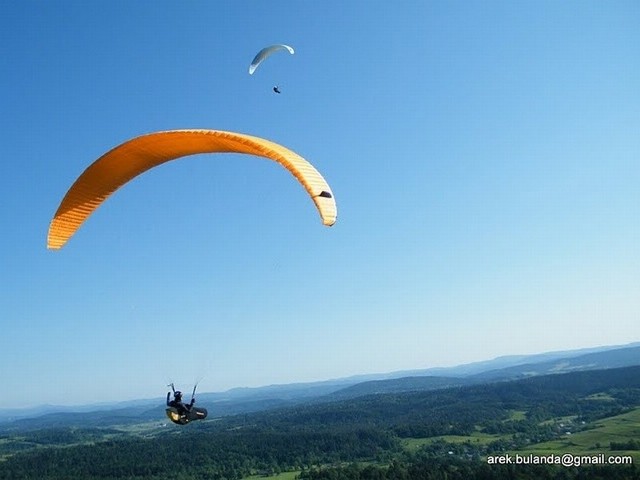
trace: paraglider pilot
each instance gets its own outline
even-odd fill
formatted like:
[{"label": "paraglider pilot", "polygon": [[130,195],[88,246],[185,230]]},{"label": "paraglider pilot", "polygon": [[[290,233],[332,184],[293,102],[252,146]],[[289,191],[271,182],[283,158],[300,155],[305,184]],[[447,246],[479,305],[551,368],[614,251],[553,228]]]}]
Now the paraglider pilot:
[{"label": "paraglider pilot", "polygon": [[191,399],[190,403],[185,405],[182,400],[182,393],[179,391],[174,391],[174,399],[170,401],[171,392],[167,392],[167,400],[166,402],[167,406],[176,408],[180,415],[187,415],[191,410],[195,402],[195,398]]}]

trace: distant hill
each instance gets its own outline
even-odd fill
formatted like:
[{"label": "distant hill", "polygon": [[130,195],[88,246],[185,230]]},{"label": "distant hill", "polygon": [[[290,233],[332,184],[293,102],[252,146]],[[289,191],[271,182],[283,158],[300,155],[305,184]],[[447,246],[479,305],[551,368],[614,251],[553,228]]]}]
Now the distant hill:
[{"label": "distant hill", "polygon": [[509,412],[514,410],[526,412],[532,424],[554,417],[579,414],[585,419],[609,416],[637,406],[640,401],[640,365],[613,369],[581,371],[560,374],[542,375],[528,378],[423,391],[410,391],[365,395],[354,398],[304,404],[289,408],[258,412],[242,417],[228,417],[214,423],[203,424],[201,428],[219,431],[258,425],[276,429],[321,428],[356,426],[372,426],[390,428],[402,437],[425,437],[444,434],[467,435],[479,425],[498,427],[509,418]]},{"label": "distant hill", "polygon": [[[530,377],[580,371],[607,369],[640,365],[640,346],[621,348],[579,355],[572,357],[565,355],[569,352],[560,352],[553,354],[545,354],[532,356],[534,360],[540,360],[540,363],[519,363],[524,357],[518,357],[518,365],[485,371],[476,374],[457,377],[423,376],[412,376],[383,380],[375,380],[359,383],[334,392],[327,396],[326,400],[338,400],[373,394],[406,392],[413,391],[426,391],[445,388],[478,384],[499,381],[513,380]],[[459,371],[474,371],[477,367],[460,366]],[[483,362],[484,366],[500,364],[503,360],[499,362]]]},{"label": "distant hill", "polygon": [[129,409],[122,409],[100,410],[84,412],[57,412],[49,413],[35,417],[17,419],[9,422],[4,422],[0,424],[0,432],[9,432],[17,430],[23,431],[43,429],[44,428],[56,428],[79,427],[85,428],[96,427],[106,427],[139,423],[150,420],[154,418],[159,418],[157,416],[150,418],[144,415],[148,409],[142,409],[133,407]]},{"label": "distant hill", "polygon": [[337,391],[325,397],[325,400],[337,400],[353,398],[366,395],[371,395],[387,393],[396,393],[414,391],[427,391],[468,385],[476,383],[471,379],[456,377],[420,376],[412,376],[395,379],[385,380],[376,380],[359,383]]},{"label": "distant hill", "polygon": [[[600,369],[634,365],[640,365],[640,341],[624,346],[610,346],[528,355],[509,356],[452,367],[402,371],[380,374],[361,375],[325,381],[268,386],[253,388],[237,388],[217,393],[201,393],[197,395],[198,405],[206,405],[212,418],[284,407],[310,402],[346,399],[366,395],[412,391],[423,391],[571,371]],[[46,406],[30,409],[8,409],[0,420],[0,426],[5,427],[12,423],[27,428],[39,428],[43,426],[63,426],[84,425],[88,422],[97,426],[108,426],[164,418],[164,397],[109,404],[89,405],[72,407]]]},{"label": "distant hill", "polygon": [[451,367],[441,367],[418,370],[407,371],[405,376],[427,375],[434,376],[465,377],[477,375],[486,372],[504,369],[524,365],[535,364],[553,361],[596,353],[629,348],[640,347],[640,342],[634,342],[626,345],[606,346],[578,349],[574,350],[558,351],[527,355],[520,355],[502,356],[491,360],[475,362]]},{"label": "distant hill", "polygon": [[575,356],[558,358],[551,360],[534,363],[530,362],[523,364],[500,369],[487,371],[476,374],[471,378],[483,381],[512,379],[535,376],[579,371],[603,369],[640,365],[640,346],[601,351]]},{"label": "distant hill", "polygon": [[[281,401],[283,405],[297,403],[322,397],[337,399],[378,393],[420,390],[427,390],[507,379],[584,369],[609,368],[636,365],[640,365],[640,341],[622,346],[606,346],[528,355],[503,356],[490,360],[450,367],[442,367],[401,371],[379,374],[360,375],[338,379],[316,382],[276,385],[252,388],[235,388],[223,393],[201,394],[198,398],[214,403],[234,402],[252,400],[255,407],[261,401]],[[541,365],[538,374],[533,365]],[[593,354],[597,357],[588,357]]]}]

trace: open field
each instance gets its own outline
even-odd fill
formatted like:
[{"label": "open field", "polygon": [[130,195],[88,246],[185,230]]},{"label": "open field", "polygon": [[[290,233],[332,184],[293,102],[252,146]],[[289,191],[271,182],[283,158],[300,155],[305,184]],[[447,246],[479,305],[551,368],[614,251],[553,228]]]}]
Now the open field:
[{"label": "open field", "polygon": [[[542,423],[547,424],[566,425],[567,432],[555,440],[538,443],[516,451],[521,454],[548,455],[554,453],[569,453],[591,455],[602,453],[609,455],[631,455],[636,463],[640,463],[640,451],[634,450],[610,450],[611,443],[624,443],[634,439],[640,439],[640,407],[629,412],[596,421],[590,424],[580,426],[583,430],[575,432],[571,431],[576,416],[559,417]],[[426,438],[410,438],[402,439],[403,446],[407,451],[414,452],[422,447],[441,441],[456,444],[468,443],[479,447],[488,445],[498,440],[508,440],[512,434],[488,434],[477,431],[470,435],[445,435]],[[517,411],[512,417],[519,416]]]},{"label": "open field", "polygon": [[627,442],[631,439],[640,439],[640,407],[623,414],[593,422],[592,428],[575,433],[564,435],[556,440],[539,443],[518,452],[544,455],[552,453],[567,453],[590,454],[605,453],[609,455],[632,455],[636,463],[640,462],[640,451],[614,451],[610,449],[610,442],[616,442],[620,443]]},{"label": "open field", "polygon": [[415,451],[425,445],[429,445],[435,442],[442,441],[450,443],[470,443],[477,446],[490,444],[492,442],[508,436],[508,435],[487,434],[479,432],[476,432],[470,435],[446,435],[423,438],[410,438],[402,439],[402,443],[404,448],[409,451]]}]

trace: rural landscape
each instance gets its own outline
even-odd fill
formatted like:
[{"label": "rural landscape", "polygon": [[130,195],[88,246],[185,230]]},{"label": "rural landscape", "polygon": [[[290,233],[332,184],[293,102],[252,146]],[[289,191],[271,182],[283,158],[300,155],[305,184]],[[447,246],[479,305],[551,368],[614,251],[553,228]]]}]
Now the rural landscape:
[{"label": "rural landscape", "polygon": [[0,100],[1,113],[0,264],[0,480],[640,480],[640,0],[268,0],[23,0],[2,2]]},{"label": "rural landscape", "polygon": [[23,412],[26,417],[0,422],[0,479],[226,479],[463,479],[467,478],[632,479],[640,476],[640,344],[626,346],[506,358],[434,371],[399,372],[386,379],[344,379],[310,384],[284,385],[200,395],[197,401],[209,407],[211,418],[182,428],[171,424],[164,416],[163,400],[133,402],[131,406],[115,405],[88,412],[59,411],[41,415]]}]

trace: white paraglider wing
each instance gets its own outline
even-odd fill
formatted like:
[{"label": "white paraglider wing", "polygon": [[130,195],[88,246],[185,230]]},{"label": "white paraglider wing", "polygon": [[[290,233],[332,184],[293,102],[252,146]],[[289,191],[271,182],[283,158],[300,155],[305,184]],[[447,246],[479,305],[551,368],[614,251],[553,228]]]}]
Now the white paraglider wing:
[{"label": "white paraglider wing", "polygon": [[249,70],[249,74],[252,75],[256,70],[261,63],[267,58],[274,53],[281,50],[287,50],[290,54],[294,54],[294,49],[288,45],[280,44],[276,44],[264,48],[257,53],[250,65]]}]

